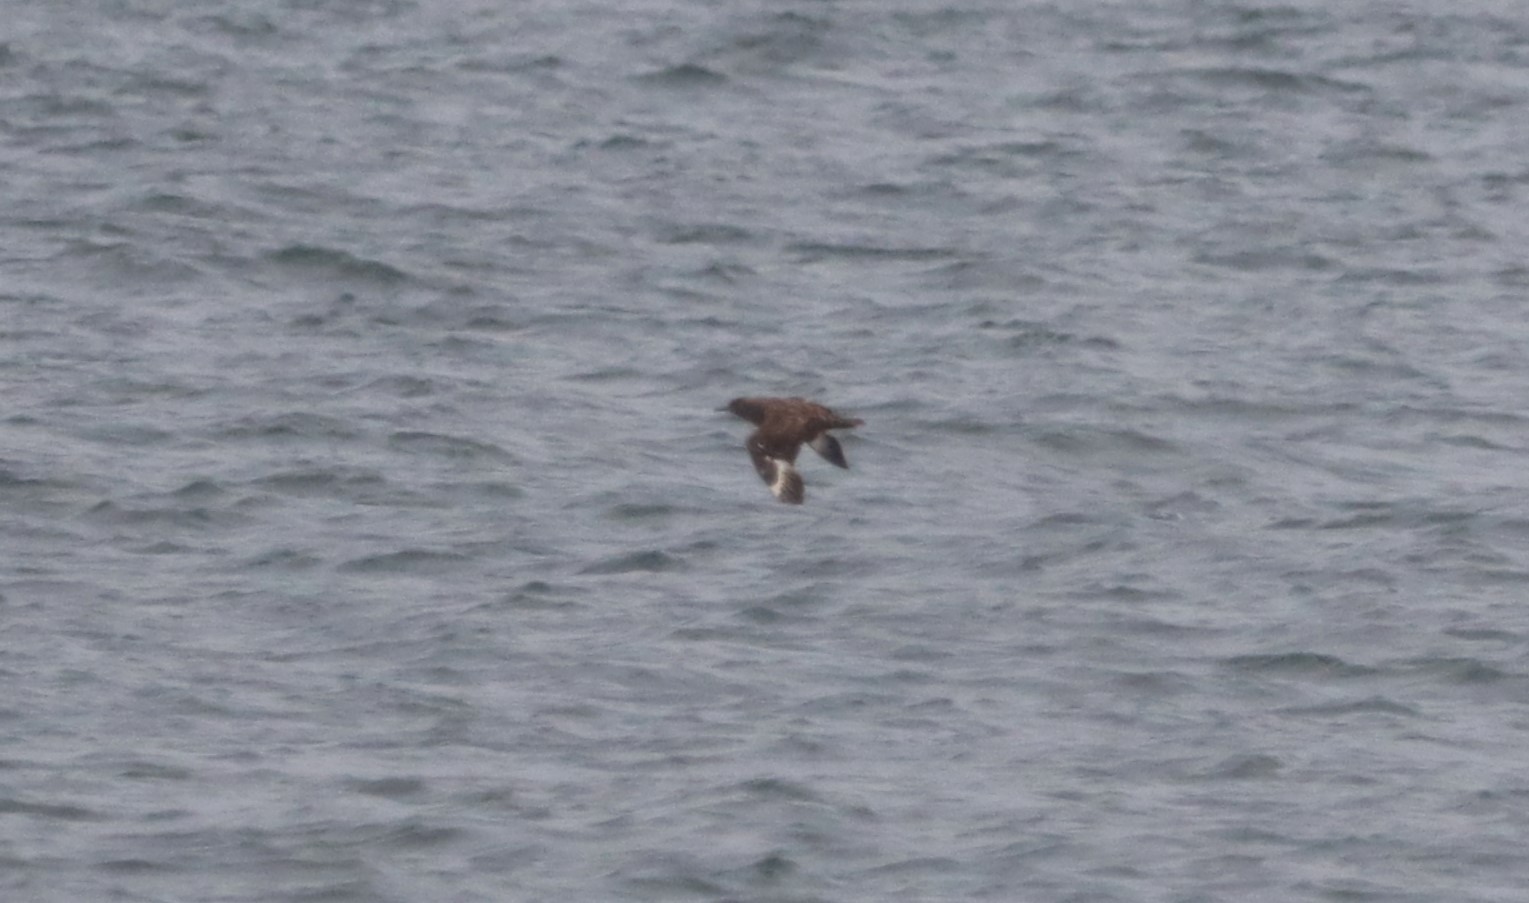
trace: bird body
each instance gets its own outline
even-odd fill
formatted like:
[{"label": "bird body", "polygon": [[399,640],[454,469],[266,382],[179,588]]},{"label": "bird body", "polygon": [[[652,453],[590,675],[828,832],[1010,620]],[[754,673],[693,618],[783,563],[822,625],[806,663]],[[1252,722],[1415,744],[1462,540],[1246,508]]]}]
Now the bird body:
[{"label": "bird body", "polygon": [[754,424],[757,428],[748,438],[745,444],[757,472],[778,500],[799,505],[804,499],[804,483],[794,464],[802,444],[807,444],[826,460],[840,468],[849,468],[839,442],[827,431],[855,427],[863,424],[862,420],[843,416],[822,405],[800,398],[745,397],[734,399],[723,409]]}]

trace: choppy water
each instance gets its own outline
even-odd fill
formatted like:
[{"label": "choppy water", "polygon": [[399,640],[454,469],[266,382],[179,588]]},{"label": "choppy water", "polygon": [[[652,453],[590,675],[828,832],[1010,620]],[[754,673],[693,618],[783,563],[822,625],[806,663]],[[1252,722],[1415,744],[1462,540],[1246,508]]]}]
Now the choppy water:
[{"label": "choppy water", "polygon": [[[1529,883],[1529,552],[1529,317],[1529,25],[1515,4],[1286,3],[573,3],[122,0],[9,8],[0,59],[0,417],[0,894],[6,901],[997,900],[1518,900]],[[868,421],[845,442],[850,472],[804,455],[808,505],[774,504],[740,448],[748,426],[712,410],[736,394],[808,394]]]}]

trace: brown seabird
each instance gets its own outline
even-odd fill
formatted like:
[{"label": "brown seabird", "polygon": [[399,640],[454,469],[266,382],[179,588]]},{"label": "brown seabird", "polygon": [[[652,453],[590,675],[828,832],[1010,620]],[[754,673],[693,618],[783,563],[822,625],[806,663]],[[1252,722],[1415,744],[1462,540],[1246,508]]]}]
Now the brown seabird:
[{"label": "brown seabird", "polygon": [[841,468],[848,468],[840,444],[827,430],[852,428],[863,424],[863,420],[844,417],[824,406],[801,398],[736,398],[722,409],[751,422],[758,427],[747,439],[746,445],[756,470],[778,500],[798,505],[804,501],[804,483],[794,464],[801,445],[805,443],[826,460]]}]

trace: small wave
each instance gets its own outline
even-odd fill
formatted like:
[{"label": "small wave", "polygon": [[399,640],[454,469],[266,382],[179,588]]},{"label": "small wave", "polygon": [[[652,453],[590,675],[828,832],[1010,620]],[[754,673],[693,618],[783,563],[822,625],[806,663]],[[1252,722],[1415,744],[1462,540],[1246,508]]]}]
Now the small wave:
[{"label": "small wave", "polygon": [[525,497],[526,491],[520,486],[504,480],[487,480],[466,482],[442,482],[431,484],[431,489],[464,501],[474,502],[518,500]]},{"label": "small wave", "polygon": [[[609,136],[592,145],[602,151],[630,151],[643,149],[651,146],[651,142],[641,136],[628,133],[620,132]],[[579,141],[574,144],[575,149],[582,149],[590,146],[591,141]]]},{"label": "small wave", "polygon": [[484,607],[495,609],[502,607],[533,610],[570,608],[578,604],[569,598],[570,590],[541,580],[530,580],[491,603],[486,603]]},{"label": "small wave", "polygon": [[284,547],[266,551],[244,561],[244,566],[249,568],[294,571],[308,570],[322,563],[322,559],[302,550]]},{"label": "small wave", "polygon": [[1415,708],[1381,696],[1373,696],[1368,698],[1346,702],[1339,702],[1310,706],[1294,707],[1282,710],[1290,714],[1328,716],[1336,716],[1356,714],[1377,714],[1421,717],[1422,713]]},{"label": "small wave", "polygon": [[752,235],[748,230],[742,227],[723,223],[706,223],[704,224],[674,225],[661,232],[658,240],[667,244],[694,244],[717,245],[742,243],[751,239]]},{"label": "small wave", "polygon": [[323,439],[327,440],[356,438],[360,434],[340,419],[306,412],[287,412],[276,414],[262,414],[245,417],[214,432],[214,437],[221,440],[256,439]]},{"label": "small wave", "polygon": [[1293,95],[1310,94],[1371,94],[1371,89],[1363,84],[1302,72],[1295,72],[1267,67],[1245,66],[1210,66],[1206,67],[1178,69],[1166,72],[1140,73],[1140,78],[1158,81],[1187,80],[1215,88],[1246,88],[1273,94]]},{"label": "small wave", "polygon": [[218,497],[226,494],[226,490],[216,481],[204,478],[191,481],[170,493],[171,496],[180,499],[204,499]]},{"label": "small wave", "polygon": [[693,63],[687,63],[666,68],[639,76],[636,80],[641,83],[669,88],[685,89],[704,88],[719,86],[729,81],[726,76],[707,67]]},{"label": "small wave", "polygon": [[1178,444],[1169,440],[1130,429],[1115,429],[1079,426],[1063,430],[1053,430],[1040,434],[1035,441],[1042,446],[1061,452],[1098,452],[1125,451],[1135,453],[1153,453],[1166,454],[1180,451]]},{"label": "small wave", "polygon": [[1195,254],[1195,262],[1210,266],[1251,273],[1279,270],[1325,271],[1335,269],[1339,263],[1331,257],[1316,253],[1303,246],[1261,248],[1219,253],[1203,252]]},{"label": "small wave", "polygon": [[587,566],[578,573],[589,575],[606,575],[639,572],[655,573],[679,570],[685,565],[682,561],[661,551],[649,550],[612,557]]},{"label": "small wave", "polygon": [[1491,683],[1509,678],[1508,673],[1482,660],[1472,657],[1415,658],[1402,664],[1412,674],[1438,677],[1448,683],[1469,684]]},{"label": "small wave", "polygon": [[953,258],[958,255],[954,249],[930,247],[893,247],[856,243],[796,242],[786,246],[785,251],[796,255],[806,263],[830,258],[851,259],[877,259],[907,261],[923,261]]},{"label": "small wave", "polygon": [[163,872],[170,873],[180,872],[182,869],[180,865],[171,862],[150,860],[139,858],[125,858],[123,859],[110,859],[97,863],[95,867],[105,872],[129,875],[139,875]]},{"label": "small wave", "polygon": [[607,514],[612,519],[620,521],[646,521],[668,516],[680,510],[673,505],[662,503],[653,504],[641,503],[624,503],[613,506]]},{"label": "small wave", "polygon": [[275,491],[307,495],[324,494],[335,496],[349,496],[359,489],[373,490],[386,485],[388,481],[375,471],[363,469],[339,468],[312,468],[280,471],[254,480],[253,485]]},{"label": "small wave", "polygon": [[162,524],[188,528],[203,529],[214,526],[246,523],[249,519],[243,515],[201,507],[151,507],[137,508],[124,506],[109,500],[98,503],[86,511],[86,517],[93,522],[120,525],[139,525]]},{"label": "small wave", "polygon": [[1072,345],[1102,350],[1120,350],[1122,346],[1120,342],[1105,336],[1082,336],[1075,333],[1052,329],[1044,324],[1020,320],[1010,320],[1002,323],[992,320],[986,320],[978,323],[978,328],[1005,333],[1008,346],[1020,350]]},{"label": "small wave", "polygon": [[7,797],[0,799],[0,815],[11,814],[30,816],[43,819],[72,822],[105,820],[105,815],[95,810],[86,807],[69,804],[39,803]]},{"label": "small wave", "polygon": [[934,155],[928,159],[928,164],[937,169],[971,169],[979,172],[1004,178],[1024,178],[1031,175],[1045,162],[1062,160],[1077,155],[1077,150],[1055,141],[1008,141],[976,145]]},{"label": "small wave", "polygon": [[419,778],[386,777],[377,779],[367,779],[353,778],[346,782],[349,789],[360,794],[396,800],[401,800],[416,797],[426,789],[426,782]]},{"label": "small wave", "polygon": [[310,245],[297,244],[287,246],[265,255],[266,260],[285,270],[303,274],[322,273],[344,280],[366,282],[392,287],[411,281],[412,277],[404,271],[385,263],[357,256],[343,250]]},{"label": "small wave", "polygon": [[1207,773],[1205,777],[1221,780],[1252,780],[1274,776],[1283,769],[1284,763],[1277,757],[1261,754],[1246,754],[1233,756],[1220,762]]},{"label": "small wave", "polygon": [[826,802],[822,797],[805,784],[774,777],[762,777],[744,781],[733,788],[750,797],[805,802]]},{"label": "small wave", "polygon": [[476,439],[422,431],[396,431],[387,438],[390,447],[411,453],[442,456],[456,458],[485,458],[509,462],[516,461],[515,455],[495,444]]},{"label": "small wave", "polygon": [[414,399],[437,394],[442,390],[437,380],[405,374],[399,374],[380,377],[366,384],[365,388],[369,391],[375,390],[404,399]]},{"label": "small wave", "polygon": [[1449,628],[1442,631],[1447,635],[1474,642],[1496,642],[1514,644],[1522,643],[1525,639],[1522,635],[1509,631],[1490,628]]},{"label": "small wave", "polygon": [[360,557],[340,564],[339,571],[351,573],[378,573],[433,574],[451,572],[470,560],[468,556],[455,553],[418,549],[407,549],[395,552]]},{"label": "small wave", "polygon": [[1316,678],[1353,678],[1373,674],[1375,669],[1351,664],[1336,656],[1311,652],[1272,653],[1235,656],[1223,660],[1222,664],[1239,672],[1289,675]]}]

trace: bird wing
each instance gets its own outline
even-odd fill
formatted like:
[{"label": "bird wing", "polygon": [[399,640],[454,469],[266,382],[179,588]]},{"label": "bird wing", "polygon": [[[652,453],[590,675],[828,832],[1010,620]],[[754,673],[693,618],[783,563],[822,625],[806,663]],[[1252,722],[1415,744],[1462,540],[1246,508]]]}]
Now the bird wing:
[{"label": "bird wing", "polygon": [[773,495],[782,502],[793,504],[802,504],[805,496],[805,489],[803,480],[790,461],[770,455],[756,435],[750,437],[746,444],[757,473],[770,488]]},{"label": "bird wing", "polygon": [[794,504],[802,504],[805,497],[805,489],[804,482],[798,471],[788,462],[781,461],[777,463],[777,476],[770,486],[773,495],[783,503]]},{"label": "bird wing", "polygon": [[808,442],[809,446],[823,458],[838,467],[847,469],[848,465],[843,453],[841,446],[837,439],[827,432],[823,432]]}]

